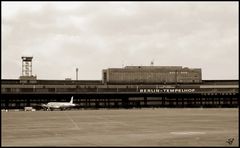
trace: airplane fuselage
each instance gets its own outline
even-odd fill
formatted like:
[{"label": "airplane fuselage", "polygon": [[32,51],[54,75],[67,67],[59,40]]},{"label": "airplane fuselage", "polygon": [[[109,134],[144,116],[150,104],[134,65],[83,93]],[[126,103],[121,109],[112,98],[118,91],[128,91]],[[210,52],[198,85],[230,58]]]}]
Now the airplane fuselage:
[{"label": "airplane fuselage", "polygon": [[50,108],[61,108],[74,107],[75,105],[76,104],[72,104],[68,102],[49,102],[46,106]]}]

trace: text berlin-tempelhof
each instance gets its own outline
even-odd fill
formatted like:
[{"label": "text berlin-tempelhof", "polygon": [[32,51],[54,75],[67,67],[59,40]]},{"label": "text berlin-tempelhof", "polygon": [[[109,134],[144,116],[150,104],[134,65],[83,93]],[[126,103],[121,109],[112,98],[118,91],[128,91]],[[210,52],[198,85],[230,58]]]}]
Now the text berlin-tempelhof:
[{"label": "text berlin-tempelhof", "polygon": [[173,93],[180,92],[178,93],[186,92],[190,92],[188,93],[193,92],[196,90],[194,89],[139,89],[140,93],[159,93],[163,92],[168,93]]}]

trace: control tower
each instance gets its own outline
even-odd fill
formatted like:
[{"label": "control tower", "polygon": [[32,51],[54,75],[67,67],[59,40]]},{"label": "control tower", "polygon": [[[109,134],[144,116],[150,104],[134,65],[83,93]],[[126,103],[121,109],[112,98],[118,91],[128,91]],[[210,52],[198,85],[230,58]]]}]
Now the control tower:
[{"label": "control tower", "polygon": [[33,57],[31,57],[23,56],[22,59],[22,76],[20,76],[20,81],[23,82],[27,82],[28,79],[30,83],[30,81],[31,79],[31,82],[35,82],[36,80],[36,76],[33,76],[32,73],[32,61]]},{"label": "control tower", "polygon": [[32,61],[33,57],[22,57],[22,76],[28,76],[26,77],[32,76]]}]

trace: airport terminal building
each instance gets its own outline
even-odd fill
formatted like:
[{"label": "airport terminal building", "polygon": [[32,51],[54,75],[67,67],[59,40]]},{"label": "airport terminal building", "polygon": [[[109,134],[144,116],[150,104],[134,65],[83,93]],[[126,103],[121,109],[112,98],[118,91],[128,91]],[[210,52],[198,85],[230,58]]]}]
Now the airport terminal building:
[{"label": "airport terminal building", "polygon": [[[75,109],[90,108],[130,108],[153,107],[177,107],[181,108],[186,107],[239,107],[239,80],[202,80],[202,73],[200,68],[190,68],[178,66],[127,66],[123,68],[110,68],[102,70],[102,80],[73,80],[69,79],[63,80],[38,80],[36,76],[32,76],[30,71],[26,71],[32,68],[27,67],[23,72],[23,75],[18,79],[1,79],[1,93],[2,91],[1,104],[1,108],[4,109],[31,107],[38,107],[39,104],[51,102],[69,102],[71,97],[74,96],[74,103],[79,105]],[[27,62],[31,61],[31,58],[25,59],[23,57],[23,66]]]}]

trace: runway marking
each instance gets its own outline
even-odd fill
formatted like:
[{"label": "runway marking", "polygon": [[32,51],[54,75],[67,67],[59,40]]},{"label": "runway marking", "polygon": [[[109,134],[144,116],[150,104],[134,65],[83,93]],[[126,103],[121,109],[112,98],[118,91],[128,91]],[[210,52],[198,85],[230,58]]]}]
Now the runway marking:
[{"label": "runway marking", "polygon": [[[97,123],[108,123],[109,124],[110,123],[117,124],[125,126],[129,126],[129,125],[123,122],[119,121],[114,121],[114,119],[112,119],[112,120],[107,117],[98,116],[97,119],[98,117],[99,121],[102,121]],[[103,121],[104,120],[106,121]]]},{"label": "runway marking", "polygon": [[187,131],[184,131],[180,132],[170,132],[170,134],[179,135],[195,135],[202,134],[206,134],[206,132],[199,132]]},{"label": "runway marking", "polygon": [[70,119],[73,124],[74,124],[75,128],[80,129],[76,123],[77,122],[73,122],[75,121],[65,112],[63,113]]}]

